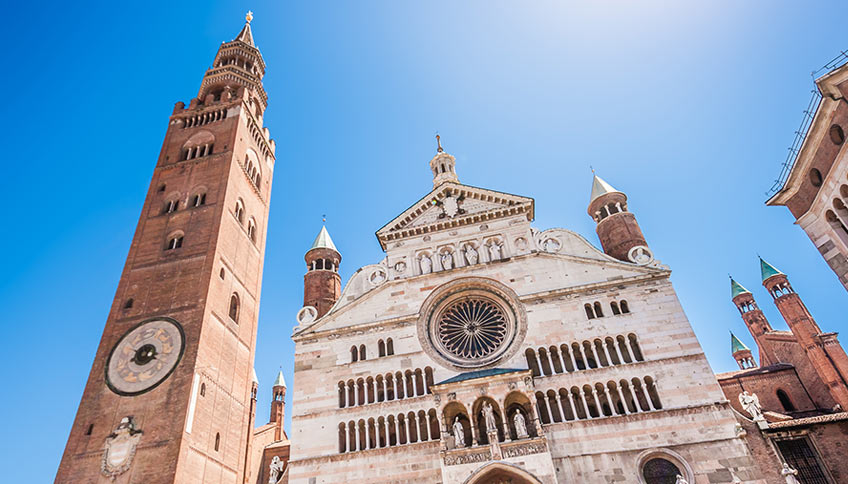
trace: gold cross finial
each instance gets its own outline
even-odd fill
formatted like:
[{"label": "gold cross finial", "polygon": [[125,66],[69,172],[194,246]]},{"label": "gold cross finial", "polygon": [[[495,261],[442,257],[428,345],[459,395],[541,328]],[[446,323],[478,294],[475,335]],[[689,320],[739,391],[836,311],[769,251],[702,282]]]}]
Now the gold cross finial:
[{"label": "gold cross finial", "polygon": [[440,135],[438,134],[436,134],[437,146],[438,146],[437,151],[438,153],[442,153],[443,151],[443,149],[440,142]]},{"label": "gold cross finial", "polygon": [[252,21],[253,17],[253,13],[252,11],[248,11],[245,18],[246,18],[246,22],[249,23]]}]

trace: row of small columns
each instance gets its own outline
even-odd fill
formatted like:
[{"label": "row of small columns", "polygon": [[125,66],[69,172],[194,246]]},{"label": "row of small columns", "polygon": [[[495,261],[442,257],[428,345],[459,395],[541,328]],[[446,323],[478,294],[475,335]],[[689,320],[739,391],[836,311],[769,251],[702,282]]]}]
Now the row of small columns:
[{"label": "row of small columns", "polygon": [[[326,267],[322,270],[328,270],[335,272],[336,271],[336,267],[334,263],[330,261],[330,268],[328,269]],[[311,264],[311,269],[309,270],[317,270],[317,260],[313,260]]]},{"label": "row of small columns", "polygon": [[[414,396],[407,395],[405,390],[403,399],[407,398],[411,398],[428,394],[431,392],[426,377],[422,371],[423,389],[424,393],[419,395],[417,380],[414,374],[408,379],[406,374],[401,374],[403,382],[403,388],[406,389],[408,381],[412,380],[413,392]],[[351,405],[350,398],[350,394],[345,383],[345,408],[358,405],[359,399],[359,385],[354,380],[354,401]],[[393,400],[397,400],[398,392],[398,378],[393,374]],[[376,377],[373,381],[374,400],[377,401],[378,389]],[[364,400],[366,404],[370,402],[367,401],[367,391]],[[384,386],[384,401],[386,401],[385,396],[387,393]],[[365,384],[367,386],[367,381],[363,381],[363,392]],[[385,386],[385,378],[384,383]]]},{"label": "row of small columns", "polygon": [[614,205],[617,210],[614,212],[610,212],[609,206],[605,205],[601,207],[601,209],[595,212],[595,220],[599,221],[604,218],[613,214],[614,213],[624,212],[626,210],[622,207],[620,202],[616,202]]},{"label": "row of small columns", "polygon": [[209,155],[212,151],[212,143],[203,145],[188,149],[185,160],[188,160]]},{"label": "row of small columns", "polygon": [[204,113],[201,115],[192,117],[186,119],[185,126],[186,128],[203,125],[208,122],[212,122],[217,121],[226,117],[226,109],[210,112]]},{"label": "row of small columns", "polygon": [[[597,417],[592,416],[588,406],[585,393],[581,387],[577,387],[579,392],[585,413],[588,419],[603,418],[604,416],[596,388],[592,386],[591,391],[599,416]],[[616,382],[615,386],[622,403],[622,407],[625,415],[633,414],[628,407],[620,384]],[[555,394],[560,413],[564,422],[566,414],[562,402],[562,397],[559,391],[555,391]],[[553,415],[546,392],[542,392],[544,396],[545,407],[552,423],[554,422]],[[646,401],[651,412],[657,410],[653,403],[646,388],[644,391]],[[568,402],[571,413],[577,419],[578,414],[571,398],[568,398]],[[638,397],[633,393],[633,402],[637,409],[640,407]],[[654,379],[653,384],[656,392],[659,393],[657,382]],[[574,395],[569,391],[569,395]]]},{"label": "row of small columns", "polygon": [[[631,359],[631,361],[636,361],[635,354],[629,337],[624,337]],[[608,346],[601,339],[608,366],[612,366],[612,361]],[[613,338],[615,351],[619,360],[623,365],[625,361],[615,338]],[[578,342],[578,347],[587,370],[589,367],[583,344]],[[558,351],[556,352],[564,372],[567,372],[567,367],[565,364],[562,354],[561,346],[557,346]],[[591,341],[590,346],[597,365],[602,366],[596,347]],[[568,351],[574,371],[579,371],[573,350]],[[539,356],[539,352],[534,349],[534,353],[540,373],[543,375],[543,367]],[[574,347],[566,345],[569,349]],[[551,355],[550,350],[547,355]]]},{"label": "row of small columns", "polygon": [[[359,448],[359,444],[361,440],[361,431],[358,422],[347,422],[346,426],[348,446],[345,452],[350,452],[375,449],[379,447],[379,434],[373,443],[368,437],[368,424],[367,420],[365,421],[366,433],[365,444],[364,448]],[[427,439],[421,438],[421,425],[422,421],[418,413],[414,412],[417,440],[415,443],[429,440],[433,440],[430,427],[429,416],[425,413],[424,427],[427,433]],[[410,442],[410,420],[407,414],[403,414],[404,426],[406,440],[405,444],[400,444],[400,430],[397,416],[395,416],[393,424],[397,441],[397,445],[407,445],[415,442]],[[384,435],[386,447],[390,446],[390,430],[388,417],[384,417]],[[350,429],[351,423],[354,427],[354,442],[350,441],[351,434]],[[375,431],[376,435],[379,431],[379,427],[378,420],[374,419]]]}]

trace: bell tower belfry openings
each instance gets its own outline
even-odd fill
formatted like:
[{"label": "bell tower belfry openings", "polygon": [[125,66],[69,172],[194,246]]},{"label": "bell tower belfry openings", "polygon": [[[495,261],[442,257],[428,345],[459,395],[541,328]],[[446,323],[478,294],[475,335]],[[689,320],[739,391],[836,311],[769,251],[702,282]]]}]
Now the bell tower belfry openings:
[{"label": "bell tower belfry openings", "polygon": [[56,478],[57,483],[98,482],[144,482],[152,484],[180,482],[243,482],[246,465],[246,451],[252,430],[253,364],[275,145],[262,121],[268,100],[262,82],[266,67],[251,31],[251,13],[235,39],[221,44],[213,63],[203,77],[197,97],[186,106],[178,101],[170,117],[161,149],[118,287]]}]

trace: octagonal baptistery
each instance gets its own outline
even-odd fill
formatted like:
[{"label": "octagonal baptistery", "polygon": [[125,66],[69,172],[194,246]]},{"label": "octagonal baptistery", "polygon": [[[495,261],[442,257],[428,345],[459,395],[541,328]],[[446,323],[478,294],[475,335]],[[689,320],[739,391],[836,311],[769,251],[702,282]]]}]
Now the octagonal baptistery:
[{"label": "octagonal baptistery", "polygon": [[[433,159],[434,189],[376,233],[386,259],[357,269],[326,315],[308,307],[298,312],[293,337],[296,344],[289,483],[307,484],[349,482],[356,479],[371,483],[674,483],[678,474],[688,482],[762,482],[745,442],[736,435],[736,422],[669,281],[670,270],[654,257],[623,261],[603,253],[578,234],[564,229],[533,229],[534,201],[530,198],[463,185],[457,177],[454,157],[440,150]],[[597,219],[603,223],[627,210],[627,205],[611,203]],[[592,189],[592,201],[613,190],[605,181],[601,189]]]}]

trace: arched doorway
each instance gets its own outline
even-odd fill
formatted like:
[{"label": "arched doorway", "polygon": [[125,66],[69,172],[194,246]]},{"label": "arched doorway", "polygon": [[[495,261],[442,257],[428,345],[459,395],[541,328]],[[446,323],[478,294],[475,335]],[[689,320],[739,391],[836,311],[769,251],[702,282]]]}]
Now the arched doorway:
[{"label": "arched doorway", "polygon": [[495,462],[487,465],[479,469],[462,484],[543,484],[540,480],[528,472],[514,465],[502,462]]}]

